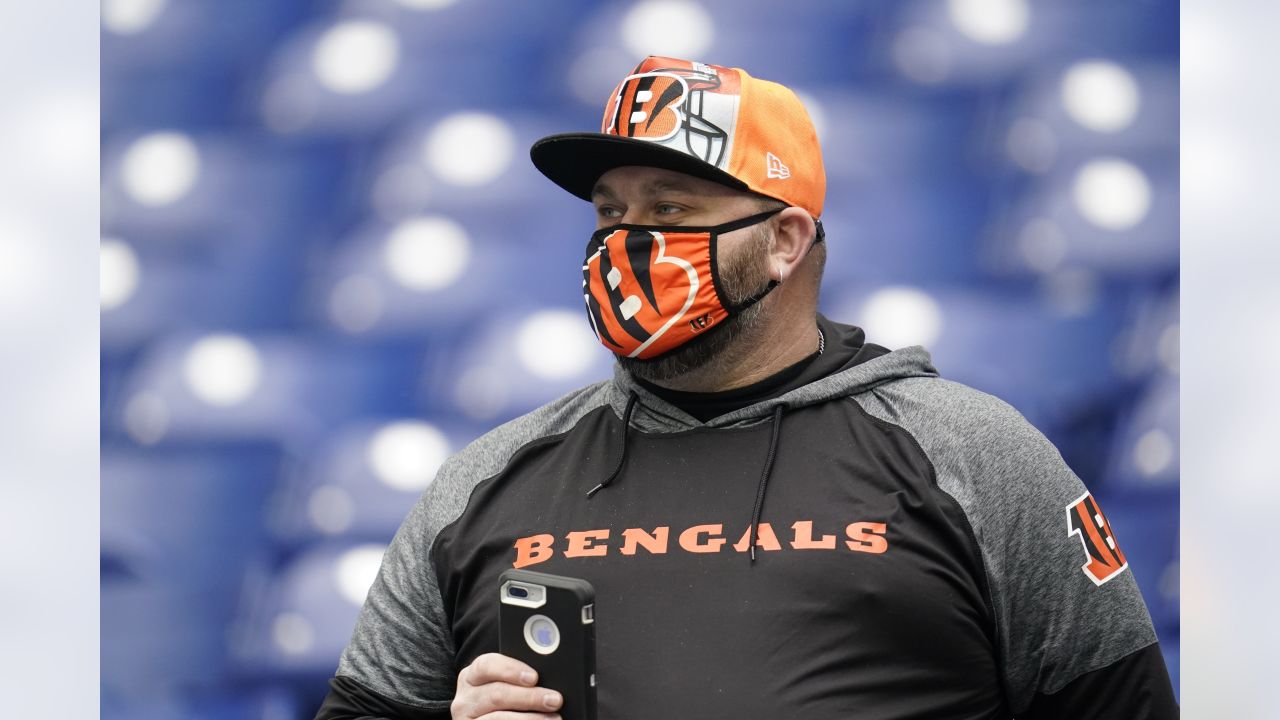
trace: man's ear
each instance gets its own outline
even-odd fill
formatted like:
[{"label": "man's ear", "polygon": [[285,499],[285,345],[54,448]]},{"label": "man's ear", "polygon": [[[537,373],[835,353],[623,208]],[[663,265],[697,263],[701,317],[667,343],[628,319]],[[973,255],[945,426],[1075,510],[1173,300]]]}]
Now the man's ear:
[{"label": "man's ear", "polygon": [[796,207],[787,207],[777,214],[772,221],[775,233],[770,257],[771,271],[771,278],[783,283],[789,278],[806,255],[815,238],[816,226],[814,219],[804,209]]}]

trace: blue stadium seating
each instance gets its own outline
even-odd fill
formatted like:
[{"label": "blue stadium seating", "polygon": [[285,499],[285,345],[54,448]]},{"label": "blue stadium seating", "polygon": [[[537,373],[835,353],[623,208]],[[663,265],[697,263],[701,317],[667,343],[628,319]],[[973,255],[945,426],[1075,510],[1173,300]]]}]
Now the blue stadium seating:
[{"label": "blue stadium seating", "polygon": [[[793,85],[812,109],[826,153],[829,255],[821,307],[833,319],[867,327],[869,341],[897,347],[923,338],[942,374],[1008,400],[1051,438],[1104,505],[1148,602],[1176,685],[1178,674],[1178,5],[1172,1],[1045,0],[1030,3],[1027,23],[967,25],[934,0],[780,3],[763,0],[688,0],[644,35],[633,32],[646,1],[514,3],[503,0],[367,1],[169,0],[123,27],[104,12],[102,86],[102,238],[128,257],[104,270],[102,322],[102,717],[283,720],[311,717],[350,633],[371,568],[445,453],[454,452],[491,427],[611,372],[609,357],[592,340],[578,293],[582,249],[595,224],[589,206],[548,183],[527,161],[530,142],[552,132],[595,129],[612,84],[646,53],[690,55]],[[1067,75],[1090,61],[1111,64],[1068,89]]]}]

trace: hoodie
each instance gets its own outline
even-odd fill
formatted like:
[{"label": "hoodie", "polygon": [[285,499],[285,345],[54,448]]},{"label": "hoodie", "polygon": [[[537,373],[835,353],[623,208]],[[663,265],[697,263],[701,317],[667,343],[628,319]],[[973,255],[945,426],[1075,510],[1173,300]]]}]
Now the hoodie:
[{"label": "hoodie", "polygon": [[[924,347],[889,350],[863,341],[862,330],[818,317],[824,337],[849,351],[823,366],[821,356],[781,392],[702,422],[636,382],[619,367],[613,379],[583,388],[487,433],[446,462],[394,535],[318,717],[447,718],[459,670],[498,646],[498,575],[514,567],[586,579],[596,590],[597,692],[600,718],[975,718],[1050,717],[1051,699],[1093,695],[1127,677],[1139,657],[1138,690],[1146,699],[1122,711],[1123,718],[1177,716],[1146,608],[1103,513],[1051,443],[1006,402],[940,376]],[[1057,704],[1075,717],[1104,717],[1087,710]],[[1116,710],[1119,698],[1104,695],[1097,704]]]}]

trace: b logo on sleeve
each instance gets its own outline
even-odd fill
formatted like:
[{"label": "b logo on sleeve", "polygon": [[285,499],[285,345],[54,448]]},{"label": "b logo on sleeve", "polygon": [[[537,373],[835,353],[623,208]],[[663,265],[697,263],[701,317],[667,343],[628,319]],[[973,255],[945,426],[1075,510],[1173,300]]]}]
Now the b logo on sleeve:
[{"label": "b logo on sleeve", "polygon": [[1087,560],[1080,568],[1098,587],[1127,569],[1127,560],[1117,544],[1113,531],[1091,494],[1087,492],[1066,507],[1068,536],[1079,535]]}]

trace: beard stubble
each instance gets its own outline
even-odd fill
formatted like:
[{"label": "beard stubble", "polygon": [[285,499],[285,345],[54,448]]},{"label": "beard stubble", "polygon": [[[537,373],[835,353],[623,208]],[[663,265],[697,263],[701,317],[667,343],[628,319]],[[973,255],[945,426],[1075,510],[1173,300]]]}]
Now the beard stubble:
[{"label": "beard stubble", "polygon": [[[739,341],[764,323],[764,302],[758,302],[729,318],[711,334],[659,358],[646,360],[615,355],[620,365],[633,376],[645,381],[657,383],[668,381],[694,371],[726,364],[742,351]],[[736,254],[720,257],[721,286],[729,303],[736,305],[760,292],[768,281],[768,260],[770,233],[765,225],[752,228],[752,234]]]}]

